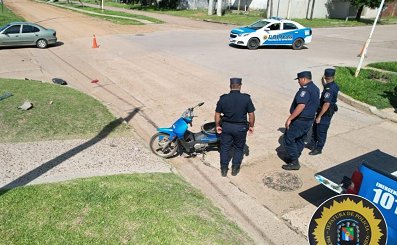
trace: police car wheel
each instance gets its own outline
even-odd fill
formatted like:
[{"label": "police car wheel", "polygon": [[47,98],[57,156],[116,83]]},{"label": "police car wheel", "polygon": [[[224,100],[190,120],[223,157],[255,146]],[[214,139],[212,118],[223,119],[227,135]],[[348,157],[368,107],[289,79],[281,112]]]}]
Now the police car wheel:
[{"label": "police car wheel", "polygon": [[298,50],[302,49],[302,48],[304,44],[304,40],[300,38],[297,39],[293,42],[292,47],[294,50]]},{"label": "police car wheel", "polygon": [[258,38],[251,38],[248,40],[247,47],[250,50],[254,50],[258,48],[260,44],[260,42]]}]

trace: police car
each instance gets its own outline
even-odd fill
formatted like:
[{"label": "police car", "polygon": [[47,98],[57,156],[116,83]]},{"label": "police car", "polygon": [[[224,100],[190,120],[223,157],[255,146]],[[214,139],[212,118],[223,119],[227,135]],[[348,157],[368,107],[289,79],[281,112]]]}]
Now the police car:
[{"label": "police car", "polygon": [[248,26],[234,29],[230,32],[229,43],[232,45],[245,46],[251,50],[257,49],[259,46],[278,45],[292,46],[293,49],[297,50],[302,49],[303,45],[311,42],[312,38],[312,32],[311,28],[307,28],[296,22],[276,17],[271,17],[273,18],[260,20]]}]

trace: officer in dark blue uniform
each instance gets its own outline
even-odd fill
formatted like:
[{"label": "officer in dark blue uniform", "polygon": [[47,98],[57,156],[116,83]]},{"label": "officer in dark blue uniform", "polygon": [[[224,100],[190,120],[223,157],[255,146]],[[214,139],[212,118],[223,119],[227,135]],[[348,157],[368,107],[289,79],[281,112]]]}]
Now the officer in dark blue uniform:
[{"label": "officer in dark blue uniform", "polygon": [[281,167],[286,170],[298,170],[300,166],[298,159],[304,147],[304,141],[313,123],[316,112],[319,105],[319,96],[320,92],[318,87],[311,81],[312,76],[310,71],[304,71],[297,74],[297,78],[300,86],[301,86],[295,96],[290,108],[290,115],[285,124],[286,129],[284,137],[285,148],[288,156],[287,163]]},{"label": "officer in dark blue uniform", "polygon": [[313,150],[308,155],[314,155],[321,154],[327,137],[327,132],[329,128],[333,114],[338,110],[336,105],[339,88],[334,79],[335,73],[335,69],[325,69],[324,74],[322,81],[324,88],[322,92],[320,102],[320,106],[318,109],[315,121],[313,125],[313,142],[314,146]]},{"label": "officer in dark blue uniform", "polygon": [[[235,176],[239,173],[241,164],[243,157],[243,153],[246,141],[247,131],[253,134],[255,121],[255,113],[254,115],[255,108],[250,97],[250,95],[240,92],[242,79],[240,78],[230,78],[230,93],[222,95],[217,103],[215,113],[215,120],[217,133],[221,134],[220,143],[220,159],[221,175],[226,178],[229,162],[229,152],[233,146],[234,150],[234,155],[232,159],[232,175]],[[249,120],[247,122],[247,112],[249,116]],[[221,121],[221,114],[224,115]]]}]

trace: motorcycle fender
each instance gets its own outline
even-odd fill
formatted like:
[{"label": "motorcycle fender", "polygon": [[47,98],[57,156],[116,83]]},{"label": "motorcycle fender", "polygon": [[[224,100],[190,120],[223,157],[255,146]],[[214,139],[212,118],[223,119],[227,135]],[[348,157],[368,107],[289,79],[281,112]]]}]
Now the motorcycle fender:
[{"label": "motorcycle fender", "polygon": [[176,136],[176,135],[173,130],[172,128],[158,128],[157,131],[163,133],[170,135],[170,140],[174,140]]}]

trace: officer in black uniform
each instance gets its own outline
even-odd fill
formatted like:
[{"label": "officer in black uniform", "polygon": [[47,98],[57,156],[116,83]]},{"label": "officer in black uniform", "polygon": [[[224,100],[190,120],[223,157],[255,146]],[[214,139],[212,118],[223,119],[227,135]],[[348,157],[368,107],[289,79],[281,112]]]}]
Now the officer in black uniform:
[{"label": "officer in black uniform", "polygon": [[287,160],[288,164],[283,165],[282,168],[286,170],[298,170],[300,166],[298,159],[304,147],[304,141],[313,123],[316,112],[319,105],[319,96],[320,92],[318,87],[311,81],[312,76],[310,71],[303,71],[297,74],[297,78],[300,86],[301,86],[295,96],[290,108],[290,115],[285,124],[286,129],[284,137],[285,148],[288,156]]},{"label": "officer in black uniform", "polygon": [[314,155],[321,154],[327,137],[327,132],[329,128],[333,114],[338,110],[336,105],[339,88],[334,79],[335,73],[335,69],[325,69],[324,74],[322,81],[324,88],[322,92],[320,102],[320,106],[318,109],[315,121],[313,125],[313,142],[314,146],[313,150],[308,155]]},{"label": "officer in black uniform", "polygon": [[[255,109],[249,94],[241,93],[240,91],[242,84],[242,78],[230,78],[230,93],[222,95],[217,103],[215,113],[215,120],[217,133],[221,134],[220,143],[220,160],[221,174],[224,178],[227,176],[229,161],[229,152],[233,146],[234,150],[234,155],[232,161],[232,175],[235,176],[239,173],[243,155],[244,148],[246,141],[247,131],[253,134],[255,121],[255,115],[254,113]],[[249,120],[247,122],[247,112],[249,116]],[[223,114],[222,123],[221,122],[221,114]]]}]

